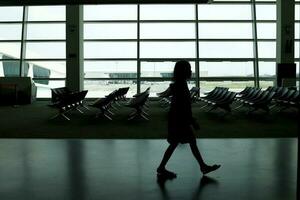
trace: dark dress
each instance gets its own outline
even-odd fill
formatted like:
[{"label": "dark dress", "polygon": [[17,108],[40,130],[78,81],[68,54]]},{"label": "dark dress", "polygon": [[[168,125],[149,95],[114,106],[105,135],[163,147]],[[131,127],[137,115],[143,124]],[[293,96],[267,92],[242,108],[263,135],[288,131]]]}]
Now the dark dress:
[{"label": "dark dress", "polygon": [[191,104],[190,93],[187,84],[187,82],[183,80],[184,81],[178,81],[174,83],[170,84],[172,96],[170,109],[168,115],[168,137],[167,139],[169,143],[189,143],[195,140],[195,137],[193,133],[192,126],[193,120],[191,108]]}]

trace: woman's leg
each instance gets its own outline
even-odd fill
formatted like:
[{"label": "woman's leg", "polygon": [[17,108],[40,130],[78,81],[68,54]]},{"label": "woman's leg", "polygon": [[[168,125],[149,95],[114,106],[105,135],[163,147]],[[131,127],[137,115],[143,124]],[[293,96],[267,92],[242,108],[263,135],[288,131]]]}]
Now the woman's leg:
[{"label": "woman's leg", "polygon": [[168,148],[167,148],[165,152],[162,160],[158,168],[158,172],[160,170],[165,170],[165,167],[171,156],[176,148],[178,144],[179,143],[173,143],[171,144],[170,144]]},{"label": "woman's leg", "polygon": [[195,140],[191,142],[190,141],[190,146],[193,154],[196,159],[198,162],[200,166],[200,169],[204,175],[210,172],[217,170],[222,165],[216,165],[216,164],[211,166],[206,164],[205,164],[196,143],[196,140]]},{"label": "woman's leg", "polygon": [[200,168],[201,170],[205,168],[207,166],[204,162],[199,150],[196,143],[196,140],[193,141],[189,143],[190,145],[191,150],[194,156],[198,162],[200,166]]}]

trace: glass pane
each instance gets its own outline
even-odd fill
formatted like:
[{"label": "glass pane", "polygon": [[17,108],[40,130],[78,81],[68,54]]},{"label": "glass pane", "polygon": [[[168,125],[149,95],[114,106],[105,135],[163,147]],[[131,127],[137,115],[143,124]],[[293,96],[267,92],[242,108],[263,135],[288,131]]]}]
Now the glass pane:
[{"label": "glass pane", "polygon": [[296,39],[300,39],[300,23],[295,23],[295,37]]},{"label": "glass pane", "polygon": [[276,39],[276,23],[257,23],[257,35],[258,39]]},{"label": "glass pane", "polygon": [[208,92],[212,90],[216,87],[226,87],[230,89],[230,91],[238,92],[243,90],[246,86],[254,87],[254,80],[252,81],[200,81],[200,83],[201,93]]},{"label": "glass pane", "polygon": [[295,5],[295,18],[296,20],[300,20],[300,5]]},{"label": "glass pane", "polygon": [[299,58],[300,54],[299,49],[300,51],[300,44],[299,46],[300,42],[295,42],[295,49],[294,54],[295,52],[295,58]]},{"label": "glass pane", "polygon": [[64,61],[29,61],[25,62],[28,63],[30,68],[28,75],[28,76],[36,78],[65,78],[66,76],[66,62]]},{"label": "glass pane", "polygon": [[137,62],[135,61],[85,61],[84,64],[84,72],[85,78],[136,78],[137,76]]},{"label": "glass pane", "polygon": [[253,62],[200,62],[200,77],[224,77],[228,76],[231,77],[235,76],[246,77],[253,77],[254,73]]},{"label": "glass pane", "polygon": [[[157,77],[168,78],[172,78],[173,76],[173,72],[175,64],[175,62],[169,62],[165,61],[167,62],[141,62],[141,77]],[[192,71],[192,77],[195,77],[195,62],[190,62]]]},{"label": "glass pane", "polygon": [[[149,86],[150,88],[150,97],[157,97],[157,93],[165,91],[169,86],[171,82],[172,81],[141,81],[141,92],[145,91]],[[188,86],[190,89],[195,86],[195,81],[188,81]]]},{"label": "glass pane", "polygon": [[84,58],[136,58],[137,56],[137,43],[135,42],[85,42],[84,45]]},{"label": "glass pane", "polygon": [[140,5],[140,19],[143,20],[195,20],[195,9],[194,5]]},{"label": "glass pane", "polygon": [[276,73],[276,63],[274,62],[259,62],[259,76],[262,77],[274,77],[275,79]]},{"label": "glass pane", "polygon": [[258,42],[258,57],[261,58],[275,58],[276,56],[276,42]]},{"label": "glass pane", "polygon": [[94,98],[98,98],[103,97],[107,95],[113,91],[119,88],[126,87],[130,87],[130,88],[126,96],[127,97],[131,97],[135,94],[137,93],[137,88],[136,81],[128,80],[84,80],[84,90],[88,90],[87,97]]},{"label": "glass pane", "polygon": [[263,90],[268,88],[270,86],[275,86],[276,85],[276,81],[274,77],[274,80],[269,80],[269,79],[267,80],[263,80],[263,79],[259,81],[260,87],[260,88],[264,89]]},{"label": "glass pane", "polygon": [[28,24],[27,27],[27,39],[31,40],[38,39],[64,39],[66,38],[65,34],[66,36],[65,24]]},{"label": "glass pane", "polygon": [[66,15],[65,6],[29,6],[28,9],[28,21],[65,21],[66,17],[65,17]]},{"label": "glass pane", "polygon": [[140,28],[140,34],[141,39],[194,39],[195,37],[195,24],[193,23],[141,23]]},{"label": "glass pane", "polygon": [[20,62],[18,61],[0,61],[0,77],[18,77],[20,74]]},{"label": "glass pane", "polygon": [[37,98],[50,98],[51,96],[51,88],[53,88],[64,87],[65,85],[65,81],[63,80],[51,80],[46,83],[48,84],[42,84],[37,81],[34,80],[35,84],[37,87]]},{"label": "glass pane", "polygon": [[[270,86],[275,86],[276,84],[276,62],[261,62],[260,60],[259,65],[259,83],[261,88],[265,89]],[[267,80],[263,78],[268,78]]]},{"label": "glass pane", "polygon": [[204,4],[199,4],[198,7],[198,12],[199,20],[237,20],[235,19],[242,20],[251,20],[251,6],[249,5],[234,5],[230,4],[226,5]]},{"label": "glass pane", "polygon": [[252,58],[253,56],[253,43],[251,42],[236,42],[232,41],[234,42],[199,42],[199,57],[202,58]]},{"label": "glass pane", "polygon": [[87,39],[136,39],[137,37],[137,24],[135,23],[101,23],[93,24],[95,23],[91,24],[85,24],[84,27],[84,38]]},{"label": "glass pane", "polygon": [[257,20],[276,20],[276,5],[256,5],[256,14]]},{"label": "glass pane", "polygon": [[244,39],[251,39],[252,37],[252,24],[250,23],[199,23],[199,38],[208,38],[206,39],[214,38],[218,38],[239,39],[243,38]]},{"label": "glass pane", "polygon": [[137,6],[135,5],[88,5],[84,6],[84,20],[137,20]]},{"label": "glass pane", "polygon": [[0,40],[21,40],[22,30],[22,24],[0,24]]},{"label": "glass pane", "polygon": [[195,56],[195,42],[141,42],[140,45],[141,49],[140,50],[140,57],[143,58],[194,58]]},{"label": "glass pane", "polygon": [[27,42],[26,45],[26,58],[28,59],[49,58],[66,58],[66,47],[65,42]]},{"label": "glass pane", "polygon": [[21,45],[20,41],[19,43],[13,42],[0,42],[0,57],[1,55],[5,55],[7,56],[11,59],[15,59],[20,58],[20,53]]},{"label": "glass pane", "polygon": [[23,7],[1,7],[0,5],[0,21],[22,21],[23,13]]}]

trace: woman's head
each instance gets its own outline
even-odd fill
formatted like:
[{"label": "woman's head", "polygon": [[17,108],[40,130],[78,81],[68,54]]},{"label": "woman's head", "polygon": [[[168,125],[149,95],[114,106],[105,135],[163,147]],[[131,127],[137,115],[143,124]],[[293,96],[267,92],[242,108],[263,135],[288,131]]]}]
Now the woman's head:
[{"label": "woman's head", "polygon": [[180,60],[182,61],[177,61],[174,68],[174,71],[173,75],[174,81],[182,80],[186,80],[190,78],[191,78],[192,73],[191,71],[191,67],[189,62],[184,60]]}]

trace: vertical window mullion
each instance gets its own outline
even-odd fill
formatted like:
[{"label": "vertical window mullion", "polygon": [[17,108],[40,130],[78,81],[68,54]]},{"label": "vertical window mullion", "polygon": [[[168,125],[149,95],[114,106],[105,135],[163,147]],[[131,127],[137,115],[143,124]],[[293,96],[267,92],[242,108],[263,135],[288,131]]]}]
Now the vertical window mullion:
[{"label": "vertical window mullion", "polygon": [[25,61],[26,51],[26,45],[27,29],[28,11],[28,6],[23,6],[22,26],[21,44],[20,57],[20,65],[19,76],[21,77],[25,75],[24,72]]},{"label": "vertical window mullion", "polygon": [[254,63],[254,85],[257,87],[259,87],[259,69],[258,54],[258,50],[257,33],[257,28],[256,11],[256,5],[255,1],[257,0],[252,0],[251,4],[252,22],[252,33],[254,41],[253,45]]},{"label": "vertical window mullion", "polygon": [[199,66],[200,68],[199,59],[199,32],[198,19],[199,21],[198,16],[198,4],[195,4],[195,27],[196,25],[195,29],[196,43],[195,48],[196,46],[196,58],[195,65],[196,81],[196,87],[200,87],[200,82],[199,78],[200,74],[199,72],[200,70]]},{"label": "vertical window mullion", "polygon": [[140,52],[140,4],[137,4],[137,93],[140,93],[141,89],[141,78],[140,80],[141,74],[141,69]]}]

